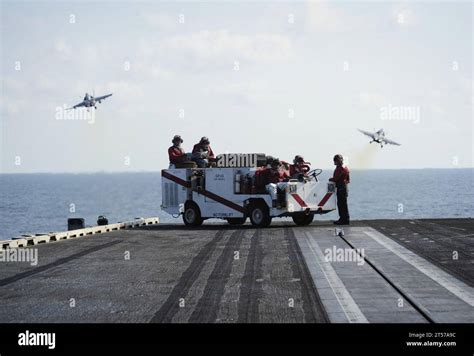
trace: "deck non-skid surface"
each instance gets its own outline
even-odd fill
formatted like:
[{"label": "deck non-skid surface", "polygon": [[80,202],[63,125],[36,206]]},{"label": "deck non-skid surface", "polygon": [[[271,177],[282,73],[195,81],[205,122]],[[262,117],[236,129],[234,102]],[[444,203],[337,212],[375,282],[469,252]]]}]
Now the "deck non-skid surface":
[{"label": "deck non-skid surface", "polygon": [[[187,229],[180,225],[160,225],[121,231],[30,247],[38,249],[39,265],[33,266],[25,262],[2,262],[0,272],[0,322],[257,322],[360,322],[428,322],[397,290],[385,281],[371,266],[353,261],[326,261],[327,251],[350,248],[348,244],[334,233],[334,226],[319,222],[307,227],[297,227],[291,223],[277,223],[266,229],[254,229],[250,226],[235,227],[208,224],[198,229]],[[344,230],[344,236],[355,248],[363,248],[366,257],[382,270],[399,287],[437,322],[473,322],[472,289],[473,260],[472,237],[473,224],[470,219],[458,220],[461,231],[453,229],[454,222],[434,221],[440,229],[426,221],[381,221],[357,222]],[[453,250],[462,248],[458,261],[448,260]],[[396,240],[403,237],[402,229],[416,248]],[[434,250],[417,251],[424,243],[439,246]],[[440,243],[428,243],[426,238]],[[458,236],[450,240],[449,234]]]},{"label": "deck non-skid surface", "polygon": [[400,244],[418,254],[444,270],[452,274],[472,287],[474,287],[474,224],[473,219],[423,219],[421,220],[378,220],[364,222],[368,225],[376,229]]},{"label": "deck non-skid surface", "polygon": [[264,230],[205,227],[198,230],[189,230],[177,225],[174,229],[164,226],[117,232],[37,246],[39,262],[36,267],[25,263],[3,263],[0,275],[0,322],[325,322],[327,317],[319,302],[318,296],[290,228],[272,228]]},{"label": "deck non-skid surface", "polygon": [[[370,227],[349,227],[344,229],[344,239],[337,235],[335,229],[321,228],[310,231],[299,228],[296,235],[326,309],[332,322],[397,322],[401,323],[422,322],[461,322],[468,323],[474,321],[474,289],[423,258]],[[354,254],[357,249],[359,254]]]}]

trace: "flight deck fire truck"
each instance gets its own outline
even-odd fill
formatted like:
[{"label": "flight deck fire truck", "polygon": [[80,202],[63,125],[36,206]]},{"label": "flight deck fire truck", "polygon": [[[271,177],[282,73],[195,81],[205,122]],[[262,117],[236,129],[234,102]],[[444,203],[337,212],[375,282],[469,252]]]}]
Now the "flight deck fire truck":
[{"label": "flight deck fire truck", "polygon": [[226,219],[230,225],[239,225],[245,223],[248,216],[253,226],[264,227],[270,225],[272,218],[281,217],[291,217],[297,225],[307,225],[312,222],[315,214],[324,214],[336,209],[335,185],[331,182],[319,182],[318,177],[322,170],[315,169],[296,179],[290,179],[286,182],[279,184],[278,201],[274,201],[266,189],[266,182],[262,182],[258,173],[264,164],[259,158],[263,154],[224,154],[216,157],[216,163],[214,167],[208,168],[171,168],[162,170],[162,210],[176,217],[182,215],[184,223],[188,226],[200,226],[205,219],[214,218]]}]

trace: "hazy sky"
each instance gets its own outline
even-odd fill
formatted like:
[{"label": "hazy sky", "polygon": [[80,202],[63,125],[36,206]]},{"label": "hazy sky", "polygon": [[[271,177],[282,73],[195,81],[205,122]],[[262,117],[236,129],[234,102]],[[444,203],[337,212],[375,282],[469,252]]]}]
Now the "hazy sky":
[{"label": "hazy sky", "polygon": [[[123,2],[31,2],[1,1],[1,172],[71,172],[159,170],[168,166],[167,149],[174,134],[182,134],[186,151],[204,135],[209,136],[214,152],[261,152],[289,160],[300,153],[316,167],[330,168],[334,153],[343,153],[352,168],[473,167],[473,128],[472,33],[473,3],[385,2],[215,2],[141,3]],[[86,91],[100,95],[113,92],[113,96],[98,106],[94,121],[58,119],[58,108],[79,103]],[[402,146],[378,147],[357,131],[383,128],[391,139],[401,142]]]}]

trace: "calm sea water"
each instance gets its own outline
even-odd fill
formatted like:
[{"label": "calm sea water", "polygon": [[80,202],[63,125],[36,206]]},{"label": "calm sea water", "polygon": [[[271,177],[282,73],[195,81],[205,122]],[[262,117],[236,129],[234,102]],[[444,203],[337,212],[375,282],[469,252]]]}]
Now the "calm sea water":
[{"label": "calm sea water", "polygon": [[[160,173],[120,173],[116,174],[99,173],[95,174],[0,174],[0,239],[6,239],[28,233],[36,233],[67,230],[67,218],[72,217],[84,217],[87,225],[95,225],[98,215],[106,215],[110,222],[131,220],[137,217],[159,216],[162,222],[182,222],[182,219],[175,219],[160,210],[161,196]],[[380,170],[352,171],[349,195],[349,206],[352,219],[385,219],[460,217],[473,217],[474,197],[474,169],[424,169],[422,170]],[[338,218],[335,212],[317,218],[323,220]],[[320,179],[326,181],[331,172],[325,170]]]}]

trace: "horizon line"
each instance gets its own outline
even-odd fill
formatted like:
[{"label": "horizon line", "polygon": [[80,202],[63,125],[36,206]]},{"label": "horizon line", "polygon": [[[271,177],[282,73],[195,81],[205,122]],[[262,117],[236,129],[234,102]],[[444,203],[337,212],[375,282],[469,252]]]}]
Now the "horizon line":
[{"label": "horizon line", "polygon": [[[27,172],[0,172],[0,175],[25,174],[25,175],[30,174],[122,174],[131,173],[129,174],[138,173],[161,173],[161,170],[136,170],[132,171],[63,171],[53,172],[49,171]],[[370,171],[393,170],[445,170],[468,169],[474,169],[474,167],[422,167],[420,168],[350,168],[351,171]],[[331,171],[335,168],[322,167],[323,171]],[[248,168],[246,167],[228,167],[231,168]]]}]

